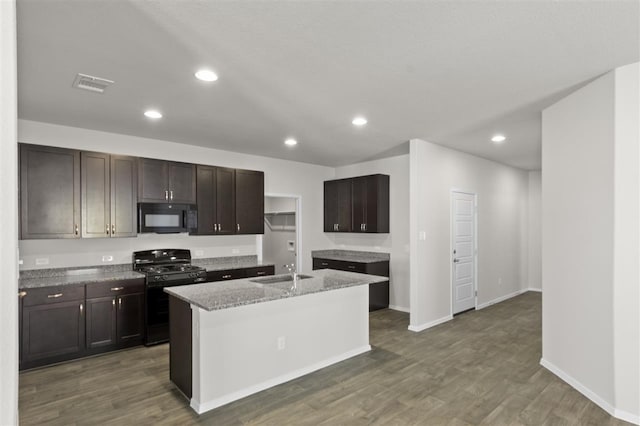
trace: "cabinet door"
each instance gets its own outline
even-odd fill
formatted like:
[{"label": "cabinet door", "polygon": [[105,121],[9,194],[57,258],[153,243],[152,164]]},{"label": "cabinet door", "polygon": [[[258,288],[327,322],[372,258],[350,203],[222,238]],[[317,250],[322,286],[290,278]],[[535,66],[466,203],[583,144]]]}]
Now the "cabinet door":
[{"label": "cabinet door", "polygon": [[342,180],[325,181],[324,186],[324,232],[347,232],[351,231],[352,214],[351,205],[351,179],[340,179]]},{"label": "cabinet door", "polygon": [[232,234],[236,233],[236,194],[235,185],[236,173],[235,169],[218,167],[215,171],[215,186],[216,222],[218,226],[217,234]]},{"label": "cabinet door", "polygon": [[102,298],[87,299],[86,304],[87,311],[86,314],[86,336],[87,348],[91,349],[114,345],[116,344],[116,297],[104,297]]},{"label": "cabinet door", "polygon": [[79,151],[58,148],[21,144],[20,149],[20,199],[21,239],[62,238],[80,238],[80,155]]},{"label": "cabinet door", "polygon": [[96,238],[109,237],[111,230],[110,207],[110,158],[109,154],[89,152],[81,152],[81,188],[82,222],[82,238]]},{"label": "cabinet door", "polygon": [[365,228],[367,223],[367,214],[368,200],[367,196],[368,194],[367,190],[368,186],[368,177],[358,177],[353,179],[352,180],[352,232],[365,232]]},{"label": "cabinet door", "polygon": [[362,194],[364,209],[364,222],[363,232],[373,232],[384,233],[389,232],[389,176],[378,174],[364,177],[365,183]]},{"label": "cabinet door", "polygon": [[119,344],[136,344],[142,341],[144,327],[143,323],[144,307],[144,293],[136,293],[119,296],[117,298],[117,335]]},{"label": "cabinet door", "polygon": [[236,186],[235,196],[236,198],[236,234],[264,234],[264,173],[262,172],[243,170],[236,170],[235,176]]},{"label": "cabinet door", "polygon": [[168,162],[169,184],[169,201],[174,203],[195,204],[196,202],[196,169],[194,164],[182,163]]},{"label": "cabinet door", "polygon": [[136,214],[137,206],[137,174],[136,159],[132,157],[118,156],[110,156],[110,206],[111,228],[111,237],[133,237],[137,236],[137,218]]},{"label": "cabinet door", "polygon": [[140,158],[138,162],[138,202],[168,202],[169,198],[168,171],[168,165],[166,161]]},{"label": "cabinet door", "polygon": [[197,208],[198,224],[196,234],[201,235],[207,235],[214,234],[217,229],[216,212],[216,168],[207,166],[198,165],[196,174],[197,184]]},{"label": "cabinet door", "polygon": [[66,302],[27,306],[23,306],[22,315],[22,358],[24,367],[34,366],[34,361],[47,360],[54,362],[79,356],[84,352],[85,327],[84,306],[84,301],[70,301]]}]

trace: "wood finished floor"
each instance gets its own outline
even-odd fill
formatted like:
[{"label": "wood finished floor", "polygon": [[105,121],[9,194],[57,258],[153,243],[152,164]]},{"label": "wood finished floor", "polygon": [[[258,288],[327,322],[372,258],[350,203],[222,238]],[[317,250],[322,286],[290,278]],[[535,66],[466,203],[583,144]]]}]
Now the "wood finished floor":
[{"label": "wood finished floor", "polygon": [[465,313],[444,324],[419,333],[407,331],[408,314],[387,310],[377,311],[370,315],[370,336],[372,351],[306,376],[248,397],[199,416],[190,409],[187,402],[173,387],[168,378],[168,346],[143,347],[27,372],[20,374],[20,423],[24,425],[40,424],[53,425],[95,424],[104,425],[242,425],[362,425],[366,424],[421,425],[622,425],[626,423],[613,418],[579,393],[539,365],[541,354],[541,298],[539,293],[526,293],[512,299],[476,312]]}]

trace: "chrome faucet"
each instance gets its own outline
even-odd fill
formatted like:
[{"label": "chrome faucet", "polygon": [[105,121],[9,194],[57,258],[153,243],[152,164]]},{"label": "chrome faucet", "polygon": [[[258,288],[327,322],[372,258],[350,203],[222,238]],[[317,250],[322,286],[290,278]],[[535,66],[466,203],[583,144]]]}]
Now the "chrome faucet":
[{"label": "chrome faucet", "polygon": [[292,278],[292,284],[293,282],[292,290],[298,289],[297,288],[297,275],[295,263],[291,263],[293,264],[286,264],[282,266],[287,269]]}]

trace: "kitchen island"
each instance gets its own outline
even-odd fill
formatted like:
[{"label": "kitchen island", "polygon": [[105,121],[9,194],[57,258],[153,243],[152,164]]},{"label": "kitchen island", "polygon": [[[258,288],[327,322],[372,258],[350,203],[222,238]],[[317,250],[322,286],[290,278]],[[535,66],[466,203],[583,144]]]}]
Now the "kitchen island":
[{"label": "kitchen island", "polygon": [[164,289],[170,296],[170,356],[171,380],[190,401],[191,407],[199,414],[370,350],[368,314],[368,285],[389,278],[327,269],[300,276],[294,283],[289,275],[285,275],[171,287]]}]

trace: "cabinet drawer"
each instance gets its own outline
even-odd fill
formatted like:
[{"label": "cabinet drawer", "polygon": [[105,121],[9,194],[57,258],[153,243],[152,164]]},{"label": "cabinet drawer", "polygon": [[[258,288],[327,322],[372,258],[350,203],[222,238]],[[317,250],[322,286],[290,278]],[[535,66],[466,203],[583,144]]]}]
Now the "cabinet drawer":
[{"label": "cabinet drawer", "polygon": [[123,295],[126,294],[140,293],[144,292],[144,279],[135,279],[133,280],[110,281],[86,285],[86,295],[87,299],[94,298]]},{"label": "cabinet drawer", "polygon": [[58,286],[48,287],[29,289],[25,289],[26,293],[22,300],[23,306],[32,306],[53,303],[80,300],[84,300],[85,296],[85,289],[83,285],[70,285],[68,286]]},{"label": "cabinet drawer", "polygon": [[353,272],[366,273],[366,264],[362,263],[327,259],[317,258],[313,258],[313,269],[333,269]]},{"label": "cabinet drawer", "polygon": [[245,278],[247,277],[246,273],[246,269],[232,269],[230,270],[208,271],[207,274],[207,281],[211,282],[218,281],[231,280]]},{"label": "cabinet drawer", "polygon": [[264,266],[248,268],[246,270],[246,277],[254,277],[261,276],[274,275],[275,273],[275,267],[276,266],[273,265],[269,266]]}]

